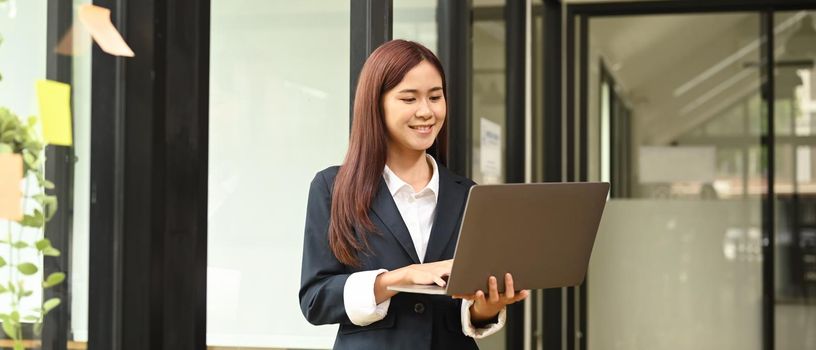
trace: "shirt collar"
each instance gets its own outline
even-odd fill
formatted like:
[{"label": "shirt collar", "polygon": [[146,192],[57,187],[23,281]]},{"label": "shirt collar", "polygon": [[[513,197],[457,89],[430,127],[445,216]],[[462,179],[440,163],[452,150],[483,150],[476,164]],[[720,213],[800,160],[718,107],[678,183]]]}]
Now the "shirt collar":
[{"label": "shirt collar", "polygon": [[[412,187],[401,179],[386,165],[385,166],[383,176],[390,193],[391,193],[392,197],[396,195],[399,191],[405,188],[409,193],[413,193]],[[438,166],[434,158],[430,155],[426,153],[426,157],[432,165],[433,172],[430,180],[426,187],[415,193],[421,193],[429,189],[434,195],[435,199],[438,199],[439,185],[439,173]]]}]

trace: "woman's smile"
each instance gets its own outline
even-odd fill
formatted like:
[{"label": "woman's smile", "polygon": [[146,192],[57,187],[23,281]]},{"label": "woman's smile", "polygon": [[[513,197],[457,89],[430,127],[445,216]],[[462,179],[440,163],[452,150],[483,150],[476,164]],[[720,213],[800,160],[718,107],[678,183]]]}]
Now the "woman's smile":
[{"label": "woman's smile", "polygon": [[434,124],[426,124],[422,125],[409,125],[409,127],[417,133],[421,135],[431,135],[432,133]]}]

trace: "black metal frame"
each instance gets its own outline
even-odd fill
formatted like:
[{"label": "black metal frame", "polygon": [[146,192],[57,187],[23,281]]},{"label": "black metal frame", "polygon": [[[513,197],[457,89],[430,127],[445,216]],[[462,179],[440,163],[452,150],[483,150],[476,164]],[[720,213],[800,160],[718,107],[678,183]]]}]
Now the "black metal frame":
[{"label": "black metal frame", "polygon": [[[526,111],[525,107],[526,73],[526,17],[527,13],[526,2],[520,1],[507,1],[504,11],[506,56],[505,125],[505,183],[525,183],[525,147]],[[507,309],[506,338],[506,349],[523,349],[525,332],[524,303],[511,304]]]},{"label": "black metal frame", "polygon": [[775,80],[774,73],[774,19],[772,10],[764,10],[761,15],[760,24],[762,36],[761,44],[762,80],[761,92],[766,108],[766,115],[768,128],[766,140],[768,168],[767,177],[767,190],[762,200],[763,209],[762,214],[763,218],[762,273],[763,277],[762,290],[762,335],[763,350],[773,350],[775,346],[775,237],[776,230],[775,225],[775,150],[776,139],[774,121]]},{"label": "black metal frame", "polygon": [[349,127],[353,121],[353,108],[359,75],[368,56],[379,46],[392,38],[393,20],[393,0],[350,0],[350,82],[350,94]]},{"label": "black metal frame", "polygon": [[448,124],[447,167],[455,173],[465,176],[471,175],[471,147],[472,143],[471,98],[472,71],[471,44],[471,28],[472,20],[470,16],[472,6],[470,0],[438,0],[437,5],[438,41],[438,55],[446,74],[446,86],[448,114],[446,119]]},{"label": "black metal frame", "polygon": [[[64,272],[68,278],[61,284],[44,290],[43,301],[55,297],[62,299],[62,304],[47,316],[43,325],[42,347],[57,350],[66,348],[68,339],[71,319],[71,255],[73,203],[74,165],[75,156],[73,147],[49,145],[46,150],[45,176],[55,184],[55,189],[45,191],[49,194],[56,195],[61,204],[60,209],[45,227],[45,236],[62,254],[58,257],[47,257],[43,259],[44,276],[57,272]],[[73,21],[72,2],[68,0],[49,0],[48,5],[46,47],[52,48],[57,46],[60,40],[70,29]],[[58,54],[55,50],[47,50],[46,77],[51,80],[72,84],[72,57]]]},{"label": "black metal frame", "polygon": [[[562,44],[563,23],[562,16],[562,4],[556,0],[543,0],[542,12],[543,20],[543,71],[544,77],[543,96],[536,96],[544,100],[543,127],[543,150],[539,153],[544,155],[544,165],[542,182],[563,182],[563,156],[565,136],[563,132],[564,123],[562,113],[564,88],[562,79],[563,73],[562,67],[563,59],[562,54],[565,49]],[[560,288],[542,290],[540,301],[541,325],[541,341],[543,349],[561,349],[565,325],[562,321],[562,311],[564,307],[563,297],[565,290]],[[568,20],[566,28],[571,28]]]},{"label": "black metal frame", "polygon": [[98,0],[93,3],[112,9],[112,19],[137,54],[133,59],[115,58],[103,53],[95,46],[93,50],[92,86],[91,227],[90,272],[89,349],[204,349],[206,345],[207,194],[210,2],[197,0]]},{"label": "black metal frame", "polygon": [[[775,328],[774,311],[775,290],[774,285],[774,238],[775,234],[774,215],[774,172],[774,152],[775,136],[774,132],[773,79],[772,68],[773,62],[773,13],[780,11],[809,10],[816,9],[816,4],[806,0],[725,0],[715,1],[693,0],[620,2],[614,3],[579,4],[566,5],[567,34],[566,38],[567,58],[567,111],[568,137],[575,133],[574,126],[571,120],[576,119],[572,110],[574,103],[573,89],[575,82],[575,35],[572,23],[579,21],[586,22],[587,26],[582,25],[581,36],[579,40],[580,68],[583,72],[589,64],[586,57],[588,39],[583,32],[587,32],[589,19],[595,17],[667,14],[681,14],[727,12],[757,12],[761,14],[763,76],[764,82],[762,89],[768,121],[768,136],[763,138],[766,149],[769,165],[767,176],[768,182],[762,208],[763,228],[762,238],[763,242],[763,292],[762,313],[763,349],[770,350],[774,349],[774,332]],[[580,87],[581,110],[578,117],[581,122],[581,135],[585,134],[587,116],[586,105],[587,84],[583,83]],[[582,150],[578,156],[581,175],[585,175],[588,168],[586,151]],[[586,338],[587,334],[586,323],[582,322],[584,328],[579,330]],[[586,310],[586,299],[582,298],[581,310]],[[568,159],[576,157],[576,153],[567,151]],[[583,135],[582,140],[585,149],[586,139]],[[587,76],[582,74],[581,79]]]},{"label": "black metal frame", "polygon": [[[123,102],[124,98],[124,59],[110,56],[94,46],[92,50],[91,103],[91,196],[89,236],[89,298],[88,325],[88,349],[104,349],[121,350],[122,314],[122,293],[123,215],[124,142]],[[112,20],[126,38],[128,34],[124,27],[124,6],[119,0],[96,0],[93,4],[111,9]]]},{"label": "black metal frame", "polygon": [[[561,2],[554,0],[544,0],[542,8],[543,13],[544,41],[543,49],[544,81],[543,96],[537,96],[544,99],[544,113],[543,117],[544,131],[544,171],[542,180],[546,182],[563,182],[564,159],[563,155],[566,137],[564,134],[563,105],[562,97],[565,89],[561,78],[564,73],[562,67],[564,49],[562,39],[563,23]],[[544,349],[561,349],[564,342],[563,336],[566,325],[563,319],[564,298],[565,288],[552,288],[542,291],[541,298],[541,342]],[[572,26],[572,22],[567,21],[567,32]],[[570,91],[568,86],[566,92]]]}]

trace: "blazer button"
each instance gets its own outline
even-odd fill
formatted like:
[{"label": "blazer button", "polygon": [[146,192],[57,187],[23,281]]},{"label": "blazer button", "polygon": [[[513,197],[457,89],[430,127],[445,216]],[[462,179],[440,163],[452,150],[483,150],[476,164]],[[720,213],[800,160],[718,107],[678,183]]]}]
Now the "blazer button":
[{"label": "blazer button", "polygon": [[419,302],[414,305],[414,309],[415,313],[419,314],[423,314],[425,310],[425,307],[423,303]]}]

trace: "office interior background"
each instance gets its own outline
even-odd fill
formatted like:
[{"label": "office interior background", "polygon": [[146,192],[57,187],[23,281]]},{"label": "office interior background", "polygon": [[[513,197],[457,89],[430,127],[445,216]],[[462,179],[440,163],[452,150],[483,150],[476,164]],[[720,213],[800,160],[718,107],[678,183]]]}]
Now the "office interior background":
[{"label": "office interior background", "polygon": [[[64,254],[52,267],[68,273],[69,283],[52,291],[66,302],[46,320],[42,349],[326,349],[332,345],[337,326],[311,326],[301,315],[297,301],[306,195],[313,173],[342,161],[347,143],[353,87],[365,57],[380,43],[395,37],[421,42],[440,56],[448,74],[449,131],[448,167],[481,183],[561,181],[610,181],[613,188],[596,241],[586,281],[577,287],[537,291],[522,305],[512,307],[503,331],[478,342],[484,350],[515,349],[816,349],[816,1],[792,0],[553,1],[547,0],[6,0],[0,4],[0,104],[24,116],[37,114],[34,81],[46,78],[71,84],[74,147],[49,146],[47,176],[56,183],[62,209],[45,233]],[[76,9],[86,2],[111,9],[113,22],[136,53],[134,58],[113,57],[101,52],[76,22]]]}]

